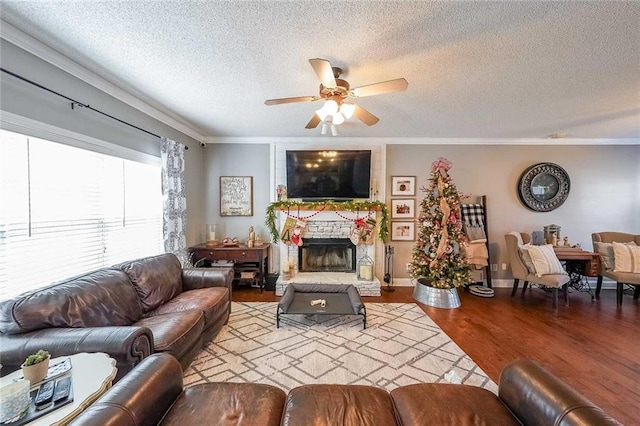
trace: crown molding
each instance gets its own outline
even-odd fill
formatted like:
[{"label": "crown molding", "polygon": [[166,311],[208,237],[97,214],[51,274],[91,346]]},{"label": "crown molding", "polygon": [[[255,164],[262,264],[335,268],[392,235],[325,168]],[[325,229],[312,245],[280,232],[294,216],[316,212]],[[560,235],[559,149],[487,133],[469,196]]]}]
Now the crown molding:
[{"label": "crown molding", "polygon": [[408,145],[528,145],[566,146],[577,145],[640,145],[640,139],[635,138],[619,139],[589,139],[567,138],[558,139],[538,138],[435,138],[409,137],[343,137],[313,136],[311,137],[205,137],[203,142],[209,144],[221,144],[225,143],[238,144],[258,144],[285,143],[308,144],[317,144],[321,141],[327,145],[337,145],[347,143],[351,145],[393,145],[397,144]]},{"label": "crown molding", "polygon": [[198,141],[202,142],[205,138],[200,132],[143,101],[94,73],[63,55],[36,39],[3,20],[0,20],[0,38],[5,40],[47,62],[67,73],[85,82],[153,118]]}]

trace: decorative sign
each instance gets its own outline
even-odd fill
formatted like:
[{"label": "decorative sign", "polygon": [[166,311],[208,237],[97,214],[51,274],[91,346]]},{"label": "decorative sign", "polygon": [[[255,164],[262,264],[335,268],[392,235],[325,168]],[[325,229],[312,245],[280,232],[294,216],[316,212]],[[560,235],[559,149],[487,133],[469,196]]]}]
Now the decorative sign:
[{"label": "decorative sign", "polygon": [[252,177],[248,176],[220,176],[220,216],[253,216],[252,181]]}]

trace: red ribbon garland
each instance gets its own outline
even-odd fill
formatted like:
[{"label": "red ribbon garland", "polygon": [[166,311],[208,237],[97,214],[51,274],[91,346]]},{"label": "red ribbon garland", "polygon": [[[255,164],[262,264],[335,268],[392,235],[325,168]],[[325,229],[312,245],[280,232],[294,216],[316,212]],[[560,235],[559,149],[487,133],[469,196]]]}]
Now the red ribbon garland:
[{"label": "red ribbon garland", "polygon": [[[307,216],[302,217],[300,216],[296,216],[289,214],[289,210],[285,213],[287,217],[293,218],[297,220],[307,220],[317,215],[325,210],[327,206],[323,206],[323,208]],[[336,211],[334,211],[338,216],[345,220],[351,221],[355,223],[362,222],[371,217],[375,213],[370,211],[366,217],[353,219],[345,216]]]}]

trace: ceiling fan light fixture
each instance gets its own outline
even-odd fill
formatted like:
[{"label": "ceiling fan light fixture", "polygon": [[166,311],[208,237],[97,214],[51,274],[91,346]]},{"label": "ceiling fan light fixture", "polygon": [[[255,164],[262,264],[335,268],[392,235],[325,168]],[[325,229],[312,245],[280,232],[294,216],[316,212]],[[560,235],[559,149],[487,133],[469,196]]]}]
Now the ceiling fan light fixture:
[{"label": "ceiling fan light fixture", "polygon": [[333,116],[332,123],[334,125],[339,125],[345,122],[345,117],[340,112],[336,112]]},{"label": "ceiling fan light fixture", "polygon": [[329,124],[328,124],[325,122],[323,122],[321,132],[322,135],[326,135],[327,133]]},{"label": "ceiling fan light fixture", "polygon": [[325,109],[324,106],[323,107],[315,111],[315,114],[319,117],[322,122],[325,122],[329,114]]},{"label": "ceiling fan light fixture", "polygon": [[332,123],[331,128],[332,137],[333,136],[337,136],[338,134],[338,128],[334,125]]},{"label": "ceiling fan light fixture", "polygon": [[323,108],[327,113],[332,115],[337,113],[339,108],[338,104],[335,100],[331,99],[330,99],[326,101],[324,106],[323,107]]},{"label": "ceiling fan light fixture", "polygon": [[355,109],[355,104],[348,103],[344,102],[340,107],[339,112],[343,115],[345,119],[349,119],[353,116]]}]

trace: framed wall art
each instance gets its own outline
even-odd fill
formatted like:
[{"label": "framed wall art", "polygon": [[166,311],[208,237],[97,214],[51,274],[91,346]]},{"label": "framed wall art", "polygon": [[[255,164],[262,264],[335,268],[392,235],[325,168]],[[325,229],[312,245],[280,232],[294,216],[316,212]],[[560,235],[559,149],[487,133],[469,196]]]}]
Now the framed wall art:
[{"label": "framed wall art", "polygon": [[416,176],[392,176],[391,189],[391,196],[416,196]]},{"label": "framed wall art", "polygon": [[253,216],[253,203],[252,192],[253,178],[250,176],[220,176],[220,216]]},{"label": "framed wall art", "polygon": [[415,218],[416,199],[391,199],[391,219],[404,219]]},{"label": "framed wall art", "polygon": [[415,240],[415,223],[412,221],[391,221],[391,240],[400,241],[411,241]]}]

